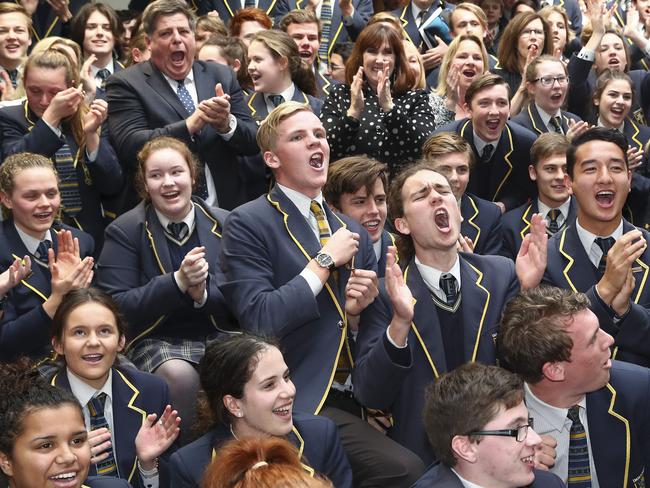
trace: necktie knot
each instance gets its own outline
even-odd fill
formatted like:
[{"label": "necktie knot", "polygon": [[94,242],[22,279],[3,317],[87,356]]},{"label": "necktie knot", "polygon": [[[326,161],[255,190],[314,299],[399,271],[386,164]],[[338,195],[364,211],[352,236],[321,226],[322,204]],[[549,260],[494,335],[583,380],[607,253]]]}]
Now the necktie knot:
[{"label": "necktie knot", "polygon": [[189,229],[188,225],[184,222],[169,222],[167,226],[168,231],[176,240],[181,241],[188,235]]},{"label": "necktie knot", "polygon": [[274,107],[277,107],[285,101],[283,96],[281,95],[269,95],[268,97]]},{"label": "necktie knot", "polygon": [[579,405],[574,405],[568,409],[567,416],[572,422],[580,422],[579,415],[579,409],[580,409]]},{"label": "necktie knot", "polygon": [[425,19],[428,14],[428,10],[426,9],[420,11],[417,17],[417,21],[418,27],[421,26]]},{"label": "necktie knot", "polygon": [[443,273],[440,277],[439,283],[440,287],[446,295],[446,300],[448,305],[453,305],[456,301],[458,296],[457,281],[455,277],[450,273]]},{"label": "necktie knot", "polygon": [[493,144],[487,144],[483,149],[481,156],[481,162],[486,162],[490,160],[493,152],[494,146]]},{"label": "necktie knot", "polygon": [[96,76],[102,80],[105,81],[110,75],[111,74],[109,70],[105,68],[103,68],[98,71]]},{"label": "necktie knot", "polygon": [[48,261],[48,251],[51,246],[51,242],[45,239],[39,242],[38,246],[35,253],[35,257],[40,261],[47,263]]},{"label": "necktie knot", "polygon": [[560,117],[559,116],[555,116],[550,119],[550,122],[553,127],[555,132],[561,134],[563,133],[561,123]]},{"label": "necktie knot", "polygon": [[547,222],[548,224],[547,229],[551,234],[555,234],[559,229],[559,224],[558,219],[561,213],[558,209],[550,209],[547,215]]},{"label": "necktie knot", "polygon": [[609,251],[614,244],[616,240],[612,237],[602,238],[599,237],[595,239],[595,242],[602,251],[603,253],[603,257],[606,257]]}]

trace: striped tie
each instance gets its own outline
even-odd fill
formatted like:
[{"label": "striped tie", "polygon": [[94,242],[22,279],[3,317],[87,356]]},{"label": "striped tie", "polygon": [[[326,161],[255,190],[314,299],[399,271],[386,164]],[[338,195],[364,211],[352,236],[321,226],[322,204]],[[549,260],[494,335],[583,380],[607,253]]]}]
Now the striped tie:
[{"label": "striped tie", "polygon": [[[105,428],[109,429],[108,423],[104,415],[104,407],[107,396],[106,393],[101,393],[95,397],[91,398],[87,405],[90,416],[90,427],[92,431],[100,428]],[[117,477],[118,474],[113,449],[111,448],[108,458],[96,464],[97,476],[108,476]]]},{"label": "striped tie", "polygon": [[551,209],[547,215],[547,221],[548,223],[547,228],[550,234],[555,234],[559,229],[558,218],[561,212],[557,209]]},{"label": "striped tie", "polygon": [[332,5],[331,0],[323,0],[322,2],[320,18],[322,29],[321,41],[318,52],[320,60],[327,66],[328,64],[328,55],[330,42],[332,15]]},{"label": "striped tie", "polygon": [[591,480],[588,443],[585,430],[579,418],[579,405],[574,405],[568,411],[567,417],[572,421],[570,432],[568,467],[568,475],[567,486],[570,488],[591,488]]},{"label": "striped tie", "polygon": [[325,246],[331,236],[330,228],[325,215],[321,206],[317,201],[312,201],[310,205],[310,209],[316,219],[318,225],[319,235],[319,239],[321,246]]},{"label": "striped tie", "polygon": [[66,142],[57,150],[54,156],[55,165],[59,178],[60,182],[59,186],[65,215],[71,218],[76,217],[82,208],[82,203],[76,169],[69,145]]}]

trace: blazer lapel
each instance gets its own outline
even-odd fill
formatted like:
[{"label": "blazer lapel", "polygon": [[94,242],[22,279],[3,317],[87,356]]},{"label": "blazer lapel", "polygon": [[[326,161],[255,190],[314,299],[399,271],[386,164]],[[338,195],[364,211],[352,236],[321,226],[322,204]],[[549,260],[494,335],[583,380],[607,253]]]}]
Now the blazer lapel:
[{"label": "blazer lapel", "polygon": [[623,415],[617,411],[617,393],[614,387],[608,383],[605,387],[587,395],[587,414],[589,429],[589,435],[592,446],[606,446],[605,449],[591,449],[600,486],[630,486],[629,473],[631,454],[630,448],[631,443],[630,421]]},{"label": "blazer lapel", "polygon": [[145,211],[146,218],[145,223],[145,228],[146,236],[150,243],[151,248],[161,273],[164,274],[174,271],[169,250],[167,243],[167,239],[164,234],[164,230],[160,223],[152,204],[147,204]]},{"label": "blazer lapel", "polygon": [[464,220],[461,226],[464,227],[463,234],[471,239],[472,239],[474,248],[476,247],[481,235],[481,228],[475,221],[479,215],[479,210],[474,200],[466,193],[461,198],[461,214]]},{"label": "blazer lapel", "polygon": [[527,111],[529,119],[535,131],[540,135],[546,132],[548,132],[545,127],[537,108],[533,102],[528,104]]},{"label": "blazer lapel", "polygon": [[295,101],[300,103],[309,104],[309,100],[307,96],[300,90],[296,87],[295,88],[294,93],[292,99],[290,100]]},{"label": "blazer lapel", "polygon": [[461,283],[461,294],[462,298],[461,307],[461,311],[465,328],[465,360],[473,362],[477,360],[484,323],[490,302],[491,295],[489,291],[483,283],[484,276],[482,271],[464,259],[460,255]]},{"label": "blazer lapel", "polygon": [[631,146],[635,146],[636,149],[643,151],[644,145],[638,138],[640,131],[636,123],[629,117],[625,120],[623,133],[627,137],[628,141],[632,141]]},{"label": "blazer lapel", "polygon": [[189,114],[180,101],[178,97],[160,71],[153,67],[153,63],[149,62],[142,70],[147,77],[147,82],[157,94],[165,100],[177,113],[182,119],[186,118]]},{"label": "blazer lapel", "polygon": [[[631,298],[633,302],[638,304],[640,299],[644,294],[648,279],[650,269],[647,263],[650,263],[650,250],[646,249],[640,258],[637,259],[633,268],[633,275],[635,279],[635,286]],[[625,220],[623,222],[623,234],[635,229],[636,228]]]},{"label": "blazer lapel", "polygon": [[305,443],[304,439],[299,431],[295,425],[294,425],[291,432],[287,436],[287,440],[293,444],[298,450],[298,455],[301,466],[312,478],[315,474],[315,471],[312,467],[305,463],[303,458],[304,452]]},{"label": "blazer lapel", "polygon": [[[48,269],[37,262],[33,262],[31,272],[21,283],[37,295],[45,302],[50,294],[51,281],[51,277]],[[26,255],[30,255],[33,261],[36,259],[26,248],[15,227],[12,220],[7,220],[3,222],[5,234],[10,247],[13,259],[21,259]],[[52,229],[53,246],[56,247],[56,235]]]},{"label": "blazer lapel", "polygon": [[525,210],[522,215],[521,219],[521,223],[520,238],[523,240],[525,236],[529,231],[531,225],[531,221],[532,215],[537,212],[537,199],[534,199],[531,203]]},{"label": "blazer lapel", "polygon": [[198,203],[194,201],[196,229],[201,245],[205,247],[206,257],[207,262],[213,265],[219,261],[218,250],[217,246],[213,244],[215,237],[221,239],[222,224],[212,215]]},{"label": "blazer lapel", "polygon": [[584,292],[590,288],[594,283],[598,282],[597,271],[587,255],[577,234],[576,226],[573,225],[560,231],[559,251],[566,262],[563,270],[563,274],[567,284],[571,290],[578,292]]},{"label": "blazer lapel", "polygon": [[506,124],[503,130],[497,147],[491,161],[495,161],[495,156],[497,156],[496,162],[499,163],[499,167],[493,166],[493,170],[497,175],[497,186],[492,196],[491,200],[496,201],[498,200],[501,190],[513,169],[513,165],[510,159],[510,157],[514,150],[514,146],[512,133],[510,127]]},{"label": "blazer lapel", "polygon": [[[341,303],[345,303],[345,288],[350,276],[350,270],[355,268],[355,257],[353,257],[352,262],[347,265],[337,267],[338,276],[338,280],[335,280],[331,274],[328,281],[333,288],[337,290],[338,294],[338,298]],[[325,203],[325,212],[329,225],[332,236],[339,228],[346,228],[347,226],[337,215],[332,212]]]},{"label": "blazer lapel", "polygon": [[414,301],[414,316],[411,329],[424,353],[431,368],[435,378],[447,370],[445,355],[437,312],[430,291],[425,284],[413,260],[404,272],[404,278],[413,295]]},{"label": "blazer lapel", "polygon": [[564,133],[564,134],[568,134],[567,133],[570,128],[569,123],[572,119],[565,113],[567,112],[561,112],[561,126]]},{"label": "blazer lapel", "polygon": [[259,125],[268,115],[268,109],[266,103],[262,94],[257,92],[253,92],[250,96],[247,102],[248,107],[251,112],[251,115],[256,121]]},{"label": "blazer lapel", "polygon": [[215,87],[212,83],[212,81],[209,77],[205,76],[205,66],[200,63],[194,63],[193,68],[194,82],[196,87],[198,100],[206,100],[216,96]]}]

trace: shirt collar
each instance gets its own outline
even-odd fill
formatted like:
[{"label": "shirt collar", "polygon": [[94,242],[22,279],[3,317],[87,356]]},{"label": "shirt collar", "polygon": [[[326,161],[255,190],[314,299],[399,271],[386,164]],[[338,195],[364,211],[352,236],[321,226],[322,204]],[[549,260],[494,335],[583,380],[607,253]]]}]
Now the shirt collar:
[{"label": "shirt collar", "polygon": [[[416,267],[420,273],[425,284],[431,291],[436,290],[441,291],[440,284],[440,277],[444,272],[430,266],[423,264],[416,255],[415,260]],[[461,286],[460,265],[458,254],[454,263],[451,269],[447,272],[453,275],[457,282],[459,291]]]},{"label": "shirt collar", "polygon": [[[548,215],[548,213],[553,209],[545,204],[538,198],[537,203],[538,209],[538,213],[542,215],[545,219]],[[570,196],[566,201],[557,208],[560,212],[563,218],[566,219],[568,216],[571,200]]]},{"label": "shirt collar", "polygon": [[[23,243],[27,249],[31,254],[35,254],[39,244],[41,241],[29,235],[21,230],[14,222],[14,226],[17,232]],[[52,244],[53,241],[50,228],[46,232],[43,240],[47,240]]]},{"label": "shirt collar", "polygon": [[493,151],[495,150],[499,142],[499,139],[492,141],[485,141],[481,138],[478,135],[474,130],[473,132],[474,140],[474,144],[476,148],[479,155],[481,155],[485,146],[488,144],[492,144],[494,147],[493,146]]},{"label": "shirt collar", "polygon": [[[185,78],[184,83],[185,85],[192,84],[194,83],[193,67],[189,72]],[[178,80],[176,80],[168,76],[168,75],[161,71],[161,72],[165,78],[168,82],[169,83],[175,87],[178,85]]]},{"label": "shirt collar", "polygon": [[103,386],[98,390],[90,386],[73,373],[66,367],[66,373],[70,386],[72,392],[82,406],[86,406],[90,399],[101,393],[106,393],[107,397],[112,400],[112,367],[109,371],[109,374],[107,380]]},{"label": "shirt collar", "polygon": [[544,110],[536,103],[535,102],[535,106],[541,118],[544,125],[544,126],[548,126],[550,121],[552,117],[558,116],[561,117],[561,112],[559,108],[554,114],[550,114]]},{"label": "shirt collar", "polygon": [[[194,204],[195,203],[191,202],[191,208],[187,215],[183,218],[181,222],[183,222],[187,225],[191,235],[194,228],[195,222],[195,211]],[[154,210],[162,227],[166,229],[171,220],[166,216],[160,212],[154,207]]]},{"label": "shirt collar", "polygon": [[322,193],[320,193],[313,199],[301,193],[277,183],[276,184],[278,187],[297,208],[304,218],[309,219],[311,214],[311,208],[310,210],[311,201],[314,200],[318,202],[324,210]]},{"label": "shirt collar", "polygon": [[482,488],[481,486],[467,480],[460,475],[454,468],[450,468],[453,472],[459,479],[463,487],[464,488]]},{"label": "shirt collar", "polygon": [[[624,121],[620,126],[615,128],[615,130],[616,128],[619,132],[624,133],[624,129],[625,123]],[[598,117],[597,126],[600,127],[605,127],[603,123],[602,122],[600,117]]]},{"label": "shirt collar", "polygon": [[607,236],[600,236],[593,234],[580,225],[578,218],[576,218],[576,230],[579,238],[583,247],[589,256],[591,249],[594,244],[596,238],[601,237],[603,238],[612,237],[617,240],[622,236],[623,230],[623,218],[617,227],[611,235]]},{"label": "shirt collar", "polygon": [[[293,99],[295,92],[295,86],[293,82],[292,82],[287,89],[277,94],[282,96],[285,102],[287,101],[291,101]],[[271,103],[270,102],[269,96],[275,94],[265,94],[265,97],[267,101],[267,103]]]},{"label": "shirt collar", "polygon": [[378,262],[379,262],[381,258],[382,244],[382,240],[380,237],[380,239],[373,243],[373,248],[377,261]]},{"label": "shirt collar", "polygon": [[114,72],[114,60],[111,58],[107,65],[103,67],[96,67],[95,65],[91,65],[91,72],[93,77],[96,77],[99,70],[103,69],[107,69],[112,75]]},{"label": "shirt collar", "polygon": [[[545,420],[551,427],[559,432],[563,430],[565,422],[567,418],[569,408],[561,408],[553,406],[536,397],[530,388],[528,383],[524,383],[525,399],[525,403],[529,410],[535,412],[545,419]],[[586,410],[586,398],[584,395],[578,403],[578,405]]]}]

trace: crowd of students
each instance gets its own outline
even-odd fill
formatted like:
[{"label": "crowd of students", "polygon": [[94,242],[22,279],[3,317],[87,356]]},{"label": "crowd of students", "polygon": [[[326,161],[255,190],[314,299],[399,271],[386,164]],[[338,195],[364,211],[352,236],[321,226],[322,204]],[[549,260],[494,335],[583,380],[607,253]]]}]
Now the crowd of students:
[{"label": "crowd of students", "polygon": [[130,2],[133,10],[117,12],[106,3],[44,2],[0,3],[0,199],[3,211],[0,238],[0,481],[11,488],[64,487],[429,487],[643,487],[650,462],[650,234],[650,130],[646,121],[650,113],[650,15],[642,2],[491,0],[453,4],[440,0],[409,0],[398,5],[367,0],[219,0]]}]

